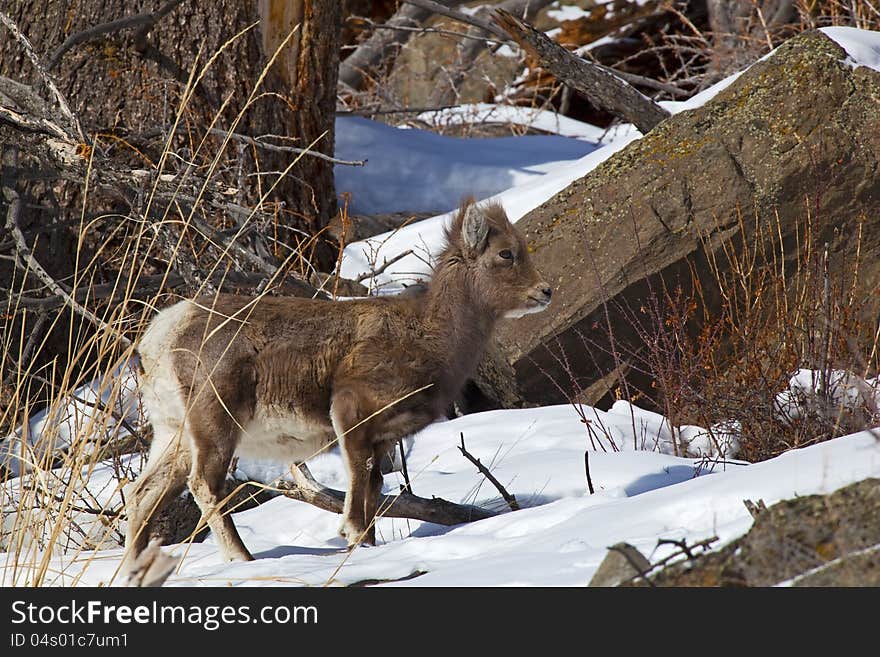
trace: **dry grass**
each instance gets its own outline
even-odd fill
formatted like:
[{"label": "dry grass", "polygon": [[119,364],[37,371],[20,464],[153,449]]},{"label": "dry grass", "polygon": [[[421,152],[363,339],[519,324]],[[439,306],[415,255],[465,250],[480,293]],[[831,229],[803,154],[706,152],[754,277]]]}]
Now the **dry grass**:
[{"label": "dry grass", "polygon": [[[808,209],[792,243],[784,243],[778,217],[768,222],[739,216],[739,235],[715,250],[704,244],[709,272],[692,268],[688,283],[654,287],[642,307],[620,309],[638,339],[632,345],[611,341],[620,362],[642,377],[623,377],[615,391],[616,397],[655,407],[674,425],[695,424],[722,433],[736,426],[740,447],[737,456],[753,462],[766,459],[784,452],[879,424],[876,383],[867,381],[878,373],[880,346],[876,317],[871,316],[871,291],[864,289],[859,275],[861,260],[861,227],[852,250],[834,255],[817,237],[814,219]],[[792,385],[792,377],[801,371],[799,383]],[[637,382],[648,380],[647,388]]]},{"label": "dry grass", "polygon": [[[291,157],[290,165],[269,184],[260,181],[256,200],[243,216],[214,222],[212,235],[205,231],[203,217],[216,216],[216,211],[203,206],[203,192],[214,180],[226,178],[236,169],[231,135],[252,103],[265,101],[259,88],[275,57],[270,59],[235,119],[218,138],[217,122],[227,105],[219,109],[209,125],[200,127],[191,121],[196,87],[220,52],[194,65],[159,157],[149,157],[131,146],[138,167],[151,172],[151,181],[171,172],[180,180],[181,199],[159,200],[155,184],[143,190],[135,207],[107,209],[108,200],[89,186],[92,161],[81,188],[66,191],[79,204],[67,212],[79,216],[48,229],[67,233],[74,261],[66,264],[70,273],[56,281],[69,297],[60,304],[43,277],[35,276],[33,268],[53,257],[53,251],[30,238],[31,260],[12,240],[0,239],[0,253],[8,252],[8,284],[0,312],[0,437],[0,464],[0,552],[7,552],[5,565],[0,565],[0,585],[76,584],[76,578],[52,570],[53,558],[62,554],[87,566],[100,549],[120,545],[124,536],[119,522],[124,519],[122,487],[140,471],[148,427],[139,414],[136,392],[137,362],[133,344],[154,312],[175,298],[222,291],[227,276],[249,269],[238,261],[242,247],[250,248],[249,234],[268,228],[257,224],[265,218],[270,193],[304,154]],[[282,255],[283,264],[257,276],[251,293],[271,294],[288,272],[308,273],[315,236],[306,236]],[[90,156],[109,143],[118,148],[118,138],[98,135]],[[46,188],[34,186],[19,191],[28,204]],[[243,36],[246,30],[227,41],[224,48]]]}]

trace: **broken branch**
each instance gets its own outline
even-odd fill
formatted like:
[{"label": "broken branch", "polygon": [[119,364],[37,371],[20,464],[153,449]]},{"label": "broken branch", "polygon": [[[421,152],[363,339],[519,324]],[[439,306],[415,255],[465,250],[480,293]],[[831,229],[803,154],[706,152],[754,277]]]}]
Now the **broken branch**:
[{"label": "broken branch", "polygon": [[463,433],[460,434],[461,445],[457,447],[465,457],[474,464],[481,473],[492,483],[502,496],[512,511],[520,510],[520,507],[515,497],[508,492],[505,488],[483,464],[466,450]]},{"label": "broken branch", "polygon": [[669,112],[641,93],[609,69],[583,60],[512,14],[497,9],[493,16],[496,23],[504,30],[522,47],[539,60],[542,67],[559,79],[583,94],[596,106],[632,123],[644,134],[670,116]]}]

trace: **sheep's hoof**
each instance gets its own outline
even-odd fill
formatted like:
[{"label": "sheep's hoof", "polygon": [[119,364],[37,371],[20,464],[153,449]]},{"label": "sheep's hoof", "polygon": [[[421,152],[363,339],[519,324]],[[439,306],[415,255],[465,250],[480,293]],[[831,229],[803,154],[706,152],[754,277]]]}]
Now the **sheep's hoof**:
[{"label": "sheep's hoof", "polygon": [[343,523],[338,532],[340,536],[346,540],[348,549],[351,550],[360,545],[370,546],[375,545],[375,532],[374,528],[366,529],[347,523]]}]

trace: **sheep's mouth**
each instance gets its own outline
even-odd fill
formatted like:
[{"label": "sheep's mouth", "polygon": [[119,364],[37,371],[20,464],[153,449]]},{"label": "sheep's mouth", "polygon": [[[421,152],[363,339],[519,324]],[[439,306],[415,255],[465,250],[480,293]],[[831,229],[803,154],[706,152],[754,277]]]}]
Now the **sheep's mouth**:
[{"label": "sheep's mouth", "polygon": [[550,300],[540,299],[535,297],[529,296],[526,305],[520,308],[510,311],[505,314],[505,318],[518,318],[527,314],[531,314],[541,312],[546,309],[550,302]]}]

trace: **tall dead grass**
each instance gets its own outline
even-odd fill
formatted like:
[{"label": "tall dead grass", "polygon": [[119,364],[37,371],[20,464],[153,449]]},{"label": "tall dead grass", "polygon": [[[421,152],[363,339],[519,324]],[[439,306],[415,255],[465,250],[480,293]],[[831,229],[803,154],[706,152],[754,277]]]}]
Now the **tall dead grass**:
[{"label": "tall dead grass", "polygon": [[878,373],[880,365],[880,331],[875,314],[874,293],[861,278],[863,217],[849,248],[831,252],[831,246],[820,238],[812,210],[808,206],[793,239],[784,239],[778,214],[768,222],[738,213],[737,235],[718,246],[703,240],[704,268],[691,267],[688,281],[650,284],[648,298],[637,308],[617,308],[636,340],[616,339],[611,325],[604,340],[613,347],[616,363],[614,396],[658,409],[672,426],[697,425],[717,433],[718,444],[733,432],[739,444],[738,457],[751,461],[765,460],[793,448],[802,447],[880,424]]},{"label": "tall dead grass", "polygon": [[[206,127],[190,122],[196,87],[222,51],[253,28],[253,24],[227,41],[219,51],[194,63],[159,158],[141,157],[139,164],[154,183],[139,194],[139,203],[123,210],[108,209],[107,200],[89,184],[97,149],[119,141],[117,136],[96,135],[88,170],[78,195],[78,222],[52,230],[70,230],[73,246],[72,275],[57,282],[68,295],[59,301],[35,270],[47,252],[40,243],[20,244],[2,237],[0,244],[10,255],[10,281],[0,308],[0,439],[0,554],[0,585],[74,585],[100,549],[122,544],[123,486],[140,471],[149,426],[139,414],[136,389],[137,356],[133,343],[156,310],[181,296],[218,293],[231,275],[249,271],[241,256],[251,233],[267,228],[258,224],[273,190],[305,153],[294,155],[270,185],[260,180],[256,202],[235,219],[225,221],[203,202],[206,188],[235,168],[228,155],[232,136],[245,113],[256,102],[267,102],[259,90],[284,41],[253,83],[252,92],[228,126],[217,128],[230,101],[228,97]],[[280,266],[259,272],[252,293],[271,294],[288,272],[308,272],[316,237],[304,235],[302,241],[289,247]],[[180,197],[165,201],[156,194],[159,179],[169,176],[179,182]],[[68,573],[55,569],[61,554],[65,563],[80,563]],[[21,189],[22,199],[30,204],[37,189]],[[204,218],[214,217],[213,234],[205,230]]]}]

